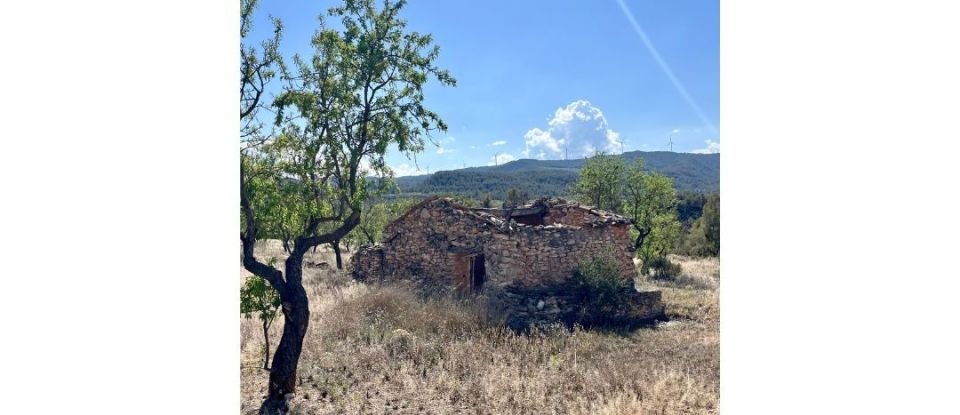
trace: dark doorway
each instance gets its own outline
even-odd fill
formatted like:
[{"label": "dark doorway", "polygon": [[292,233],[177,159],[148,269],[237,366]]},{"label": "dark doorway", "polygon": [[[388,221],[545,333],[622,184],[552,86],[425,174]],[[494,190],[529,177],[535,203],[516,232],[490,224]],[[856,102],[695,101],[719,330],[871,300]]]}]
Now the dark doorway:
[{"label": "dark doorway", "polygon": [[470,257],[470,287],[472,292],[476,294],[480,293],[486,278],[485,271],[485,259],[483,253]]},{"label": "dark doorway", "polygon": [[536,213],[532,214],[511,216],[511,218],[518,223],[533,226],[544,225],[544,217],[543,213]]}]

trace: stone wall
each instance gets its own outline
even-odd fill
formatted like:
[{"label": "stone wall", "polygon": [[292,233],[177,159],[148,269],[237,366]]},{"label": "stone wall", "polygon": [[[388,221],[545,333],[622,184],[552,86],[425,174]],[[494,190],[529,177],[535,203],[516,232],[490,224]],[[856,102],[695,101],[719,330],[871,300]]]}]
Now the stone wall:
[{"label": "stone wall", "polygon": [[549,209],[544,217],[544,225],[563,224],[573,226],[582,226],[586,221],[587,212],[580,208],[568,207],[555,207]]},{"label": "stone wall", "polygon": [[588,326],[597,325],[627,327],[646,323],[662,317],[664,310],[660,291],[637,291],[632,284],[623,289],[624,304],[603,310],[593,310],[588,307],[584,289],[569,281],[564,283],[532,288],[507,287],[488,299],[488,303],[495,315],[502,315],[506,325],[517,330],[560,322],[568,326],[579,324]]},{"label": "stone wall", "polygon": [[[382,244],[362,248],[353,259],[353,272],[356,279],[381,281],[408,280],[435,291],[465,291],[470,285],[469,257],[482,254],[486,273],[481,292],[507,314],[527,314],[527,304],[533,296],[521,293],[536,293],[544,289],[555,294],[534,301],[555,302],[559,306],[538,308],[533,314],[570,314],[577,295],[565,295],[578,262],[594,256],[609,255],[619,263],[622,277],[631,288],[635,273],[630,246],[629,222],[597,224],[588,210],[573,206],[551,208],[545,216],[545,225],[532,226],[516,224],[486,213],[461,207],[446,199],[428,199],[386,227]],[[648,317],[656,313],[656,307],[649,308]],[[650,294],[639,302],[650,302]],[[659,304],[659,292],[654,302]]]},{"label": "stone wall", "polygon": [[352,268],[354,278],[360,281],[367,281],[379,279],[383,276],[384,272],[384,252],[381,245],[365,245],[360,247],[352,258]]}]

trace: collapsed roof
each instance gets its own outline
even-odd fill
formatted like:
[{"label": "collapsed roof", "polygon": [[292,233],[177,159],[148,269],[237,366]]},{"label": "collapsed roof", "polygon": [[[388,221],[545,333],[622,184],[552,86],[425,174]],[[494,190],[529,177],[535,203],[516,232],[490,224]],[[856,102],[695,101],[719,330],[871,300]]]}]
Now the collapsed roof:
[{"label": "collapsed roof", "polygon": [[[584,220],[583,224],[592,227],[600,227],[633,223],[632,219],[607,211],[559,198],[541,198],[524,205],[513,208],[494,209],[490,208],[473,208],[462,205],[449,198],[431,197],[410,208],[406,213],[395,221],[400,221],[412,213],[428,205],[432,209],[438,209],[474,218],[503,230],[512,229],[516,227],[541,228],[574,227],[573,225],[561,223],[555,223],[547,225],[542,224],[542,218],[549,214],[551,210],[558,211],[578,210],[584,212]],[[541,218],[541,223],[532,222],[528,218]]]}]

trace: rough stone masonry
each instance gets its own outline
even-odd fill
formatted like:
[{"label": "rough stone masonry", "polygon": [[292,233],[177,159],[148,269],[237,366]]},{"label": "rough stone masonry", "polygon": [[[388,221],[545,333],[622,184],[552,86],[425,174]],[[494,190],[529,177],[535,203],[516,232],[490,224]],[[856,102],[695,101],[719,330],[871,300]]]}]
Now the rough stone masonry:
[{"label": "rough stone masonry", "polygon": [[353,275],[355,279],[369,282],[410,281],[427,290],[479,295],[485,298],[494,314],[503,318],[510,327],[521,329],[537,324],[554,322],[575,323],[584,315],[586,302],[573,277],[579,263],[591,257],[606,256],[615,260],[625,283],[624,294],[628,304],[609,311],[606,320],[638,323],[658,319],[664,314],[660,291],[637,291],[634,285],[635,270],[632,261],[629,218],[559,199],[542,199],[515,209],[481,209],[464,207],[447,198],[427,198],[386,227],[380,244],[362,246],[353,259]]}]

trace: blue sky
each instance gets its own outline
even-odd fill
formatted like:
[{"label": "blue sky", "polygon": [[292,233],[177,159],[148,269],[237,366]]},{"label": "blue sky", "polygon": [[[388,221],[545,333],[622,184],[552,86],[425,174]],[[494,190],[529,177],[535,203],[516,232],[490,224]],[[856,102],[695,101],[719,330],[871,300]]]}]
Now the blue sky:
[{"label": "blue sky", "polygon": [[[719,152],[719,2],[715,0],[624,0],[624,4],[650,43],[646,44],[617,0],[560,1],[467,1],[411,0],[403,12],[410,30],[432,33],[441,50],[439,65],[449,70],[459,82],[456,88],[428,85],[426,92],[427,106],[440,114],[450,127],[448,133],[434,137],[440,146],[431,145],[413,161],[392,150],[386,159],[399,176],[504,162],[522,158],[578,158],[593,150],[619,151],[622,142],[624,150],[667,150],[672,135],[674,152]],[[308,41],[316,28],[316,17],[337,2],[327,1],[261,0],[251,39],[265,38],[270,28],[266,20],[269,13],[284,20],[285,30],[281,49],[285,56],[312,54]],[[661,59],[660,63],[648,46],[652,46]]]}]

